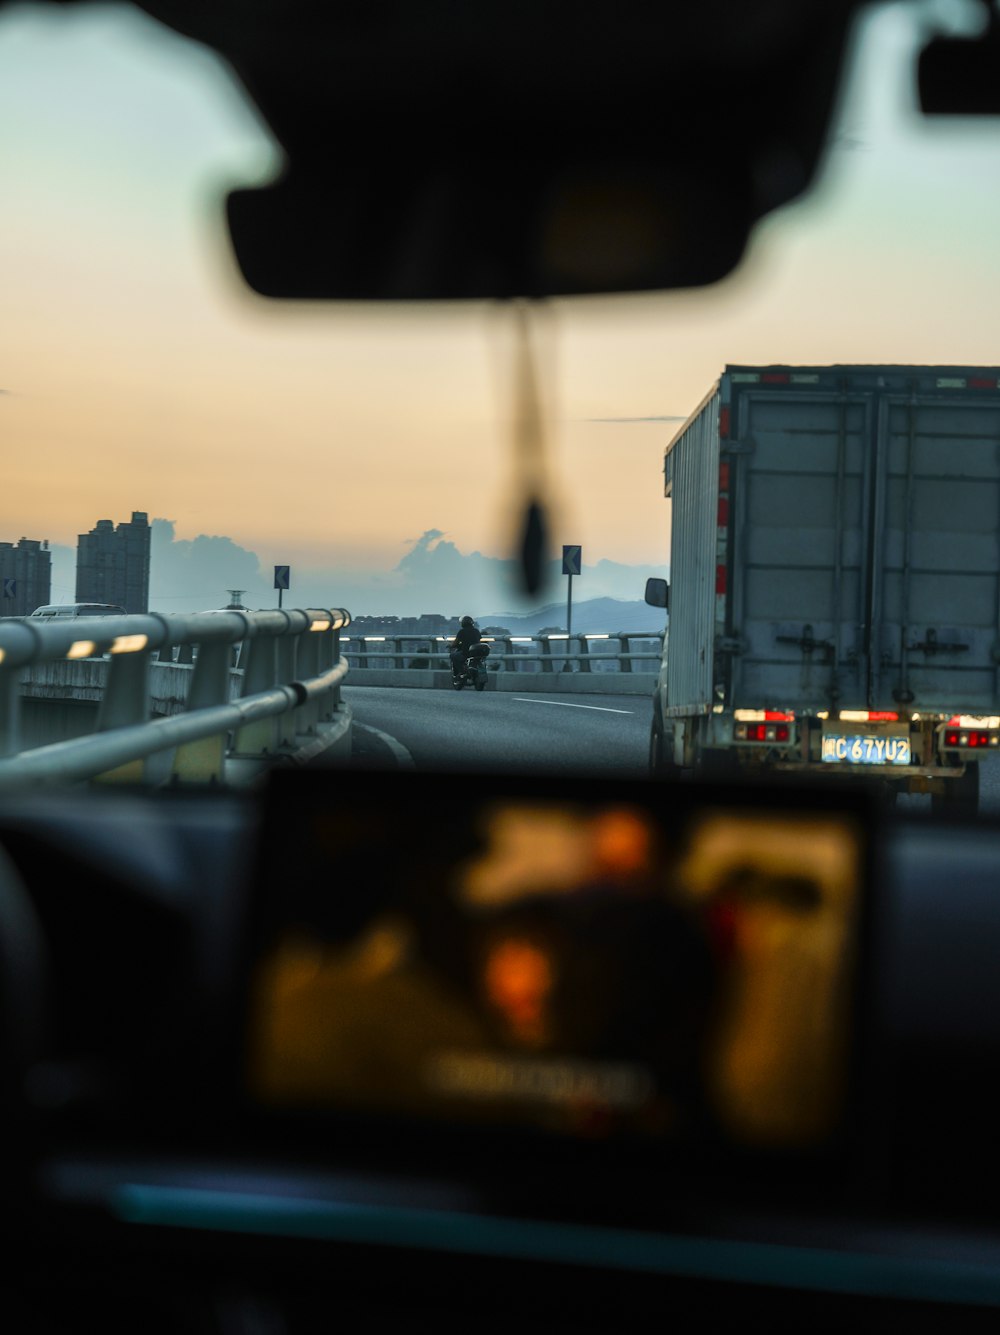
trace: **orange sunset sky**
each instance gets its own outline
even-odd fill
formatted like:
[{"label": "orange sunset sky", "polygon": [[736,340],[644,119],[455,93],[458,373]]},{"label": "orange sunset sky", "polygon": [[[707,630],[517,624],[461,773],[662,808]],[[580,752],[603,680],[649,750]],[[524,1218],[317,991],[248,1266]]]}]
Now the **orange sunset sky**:
[{"label": "orange sunset sky", "polygon": [[[494,335],[486,307],[383,309],[277,306],[244,292],[230,258],[221,207],[227,188],[274,174],[279,152],[218,61],[130,9],[87,7],[67,13],[23,4],[0,14],[0,433],[4,443],[0,498],[0,540],[40,536],[69,547],[100,518],[127,519],[134,508],[173,521],[178,540],[218,533],[270,562],[324,574],[335,602],[338,580],[362,590],[367,574],[390,571],[424,531],[437,528],[463,553],[504,554],[510,481]],[[655,566],[668,558],[668,517],[660,486],[661,454],[678,418],[693,410],[726,362],[902,362],[996,364],[1000,359],[996,311],[1000,306],[1000,129],[995,122],[928,124],[915,114],[911,59],[934,13],[964,14],[964,5],[877,5],[864,22],[819,189],[762,224],[740,273],[709,291],[557,303],[550,458],[561,496],[556,542],[582,542],[586,559]]]}]

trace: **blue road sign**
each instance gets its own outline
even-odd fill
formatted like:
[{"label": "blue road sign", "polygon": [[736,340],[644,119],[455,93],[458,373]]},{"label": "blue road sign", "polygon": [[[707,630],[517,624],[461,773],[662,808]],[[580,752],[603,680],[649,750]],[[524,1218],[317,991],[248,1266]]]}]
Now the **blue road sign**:
[{"label": "blue road sign", "polygon": [[562,574],[580,576],[582,561],[582,545],[563,545],[563,551]]},{"label": "blue road sign", "polygon": [[289,590],[290,586],[290,565],[274,565],[274,583],[273,587],[278,590]]},{"label": "blue road sign", "polygon": [[16,578],[4,578],[2,582],[3,586],[3,597],[11,599],[16,598],[17,582]]}]

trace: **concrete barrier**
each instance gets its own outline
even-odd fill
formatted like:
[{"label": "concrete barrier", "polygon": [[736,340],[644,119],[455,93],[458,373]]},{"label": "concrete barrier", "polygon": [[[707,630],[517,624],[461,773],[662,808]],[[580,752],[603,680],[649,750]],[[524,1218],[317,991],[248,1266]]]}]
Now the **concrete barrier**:
[{"label": "concrete barrier", "polygon": [[333,761],[349,757],[353,715],[338,693],[349,665],[339,649],[340,632],[351,623],[345,609],[273,610],[182,615],[135,614],[32,625],[14,618],[0,625],[0,788],[78,781],[221,784],[239,780],[250,769],[262,770],[275,763],[304,763],[323,754]]},{"label": "concrete barrier", "polygon": [[[100,703],[103,698],[110,668],[110,659],[106,657],[74,660],[60,660],[31,664],[22,670],[19,690],[22,700],[45,702],[63,701]],[[151,715],[155,717],[171,716],[185,712],[193,671],[192,664],[167,661],[152,661],[149,671],[149,695]],[[239,698],[243,673],[234,668],[229,670],[229,699]]]}]

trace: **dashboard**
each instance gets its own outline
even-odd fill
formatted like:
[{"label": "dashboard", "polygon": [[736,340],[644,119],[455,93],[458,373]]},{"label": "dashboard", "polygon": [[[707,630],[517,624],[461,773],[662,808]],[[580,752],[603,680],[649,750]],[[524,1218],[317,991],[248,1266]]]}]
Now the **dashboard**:
[{"label": "dashboard", "polygon": [[[901,820],[854,796],[629,783],[550,786],[532,779],[328,773],[278,773],[256,794],[55,793],[0,805],[4,1094],[11,1130],[4,1142],[9,1304],[21,1330],[74,1330],[90,1314],[107,1329],[132,1328],[141,1309],[155,1330],[315,1330],[330,1319],[414,1319],[450,1326],[604,1329],[673,1309],[683,1330],[756,1317],[781,1329],[902,1318],[974,1329],[1000,1302],[993,1069],[1000,1051],[996,826]],[[829,1003],[824,948],[791,958],[773,945],[789,922],[820,924],[816,886],[824,903],[841,893],[839,962],[848,961],[850,986]],[[784,1021],[730,970],[710,993],[694,922],[711,923],[715,946],[742,938],[784,998]],[[738,931],[720,907],[667,921],[640,885],[646,865],[697,899],[710,882],[735,887]],[[416,1038],[429,1028],[475,1061],[441,1066],[451,1086],[415,1089]],[[448,1014],[427,1008],[426,978],[455,958],[479,961],[477,1029],[470,1040],[471,976],[447,978]],[[722,995],[729,1019],[702,1025],[683,997]],[[690,1100],[691,1054],[717,1074],[709,1098]],[[560,948],[547,1028],[544,953]],[[667,1038],[643,1023],[651,1011],[672,1017]],[[809,853],[786,854],[796,821]],[[825,1089],[818,1120],[801,1091]],[[401,921],[420,949],[400,950]],[[461,910],[446,921],[437,910],[449,897]]]}]

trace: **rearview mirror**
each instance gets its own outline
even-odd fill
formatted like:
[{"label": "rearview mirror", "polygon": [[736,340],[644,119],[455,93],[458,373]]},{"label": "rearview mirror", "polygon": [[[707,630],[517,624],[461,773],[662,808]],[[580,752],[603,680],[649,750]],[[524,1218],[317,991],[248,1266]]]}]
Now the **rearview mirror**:
[{"label": "rearview mirror", "polygon": [[608,0],[552,0],[541,6],[487,0],[461,7],[448,0],[377,7],[298,4],[291,22],[280,5],[234,6],[227,0],[177,6],[177,0],[141,0],[141,6],[218,50],[239,76],[284,151],[282,175],[230,193],[227,208],[232,248],[245,280],[260,295],[278,298],[360,301],[491,300],[659,290],[716,283],[738,266],[756,220],[808,189],[826,142],[854,0],[808,7],[797,0],[769,0],[766,22],[743,0],[622,7]]}]

